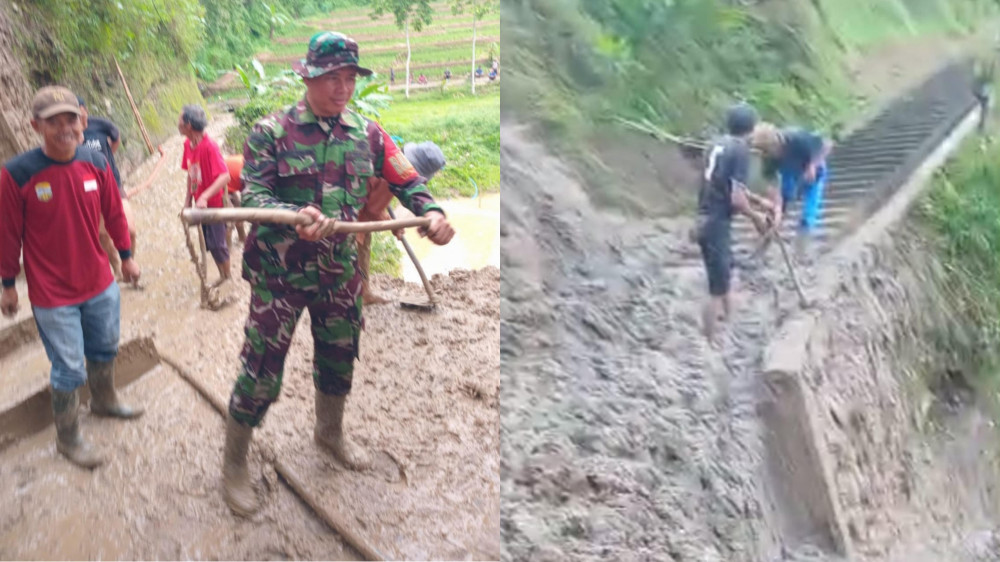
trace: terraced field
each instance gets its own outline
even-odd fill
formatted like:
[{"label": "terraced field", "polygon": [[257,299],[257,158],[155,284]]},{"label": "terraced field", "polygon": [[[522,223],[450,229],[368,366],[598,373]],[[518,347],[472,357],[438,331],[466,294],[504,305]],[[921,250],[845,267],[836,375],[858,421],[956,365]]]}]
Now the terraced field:
[{"label": "terraced field", "polygon": [[[362,63],[382,75],[388,75],[391,68],[397,73],[396,88],[403,87],[403,70],[406,60],[406,36],[395,24],[393,17],[388,15],[372,19],[367,8],[349,8],[290,23],[279,30],[273,42],[257,55],[268,75],[275,75],[289,69],[292,62],[301,58],[310,37],[318,31],[333,30],[348,34],[360,43]],[[432,24],[417,32],[411,31],[411,70],[415,78],[421,73],[427,74],[430,82],[426,87],[440,87],[445,67],[452,71],[452,78],[447,87],[467,86],[472,54],[472,17],[468,14],[453,14],[447,3],[435,3]],[[476,61],[488,72],[491,50],[499,58],[500,30],[500,17],[496,12],[477,22],[476,31]],[[224,75],[208,89],[214,93],[241,88],[240,82]]]}]

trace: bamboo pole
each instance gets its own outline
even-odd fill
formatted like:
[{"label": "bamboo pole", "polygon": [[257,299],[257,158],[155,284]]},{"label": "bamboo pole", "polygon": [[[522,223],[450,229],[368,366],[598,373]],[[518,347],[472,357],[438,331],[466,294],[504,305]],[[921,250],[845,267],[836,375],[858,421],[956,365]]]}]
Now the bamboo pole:
[{"label": "bamboo pole", "polygon": [[[336,532],[352,547],[362,554],[367,561],[381,561],[387,559],[363,537],[348,526],[344,518],[334,511],[318,502],[307,490],[301,477],[283,461],[261,442],[256,443],[264,452],[266,456],[274,459],[274,464],[277,471],[286,481],[295,493],[301,498]],[[220,398],[210,391],[204,383],[189,373],[178,361],[160,352],[160,357],[162,361],[171,367],[205,399],[213,406],[215,410],[225,418],[228,410],[226,403]]]},{"label": "bamboo pole", "polygon": [[126,95],[147,147],[150,154],[154,154],[154,149],[147,132],[143,123],[137,107],[131,94],[128,84],[117,61],[116,57],[113,58],[116,68],[125,90]]}]

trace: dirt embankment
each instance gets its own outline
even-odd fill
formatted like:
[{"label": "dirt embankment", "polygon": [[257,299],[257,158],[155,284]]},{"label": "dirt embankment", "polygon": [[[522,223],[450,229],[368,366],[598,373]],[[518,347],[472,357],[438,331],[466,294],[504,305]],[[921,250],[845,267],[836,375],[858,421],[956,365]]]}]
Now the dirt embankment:
[{"label": "dirt embankment", "polygon": [[941,273],[928,244],[905,224],[862,253],[842,273],[839,288],[816,316],[807,344],[808,354],[801,377],[813,399],[812,417],[820,450],[829,466],[831,487],[848,541],[858,560],[921,561],[944,560],[988,561],[1000,559],[1000,497],[995,488],[1000,475],[1000,450],[990,412],[992,398],[977,395],[947,343],[973,334],[963,319],[955,316]]},{"label": "dirt embankment", "polygon": [[[737,276],[735,317],[718,352],[702,344],[698,313],[706,287],[701,268],[663,267],[663,259],[685,244],[683,221],[628,221],[593,209],[578,178],[512,122],[503,123],[504,198],[502,202],[501,441],[503,560],[602,559],[700,561],[840,560],[829,534],[840,527],[856,559],[889,562],[908,560],[996,560],[995,431],[973,401],[950,407],[951,414],[933,417],[948,401],[920,388],[919,370],[932,355],[915,327],[932,321],[934,286],[906,259],[921,252],[884,245],[859,255],[839,268],[840,289],[813,312],[805,369],[795,373],[809,397],[811,419],[787,417],[795,431],[783,431],[768,419],[767,346],[788,320],[801,314],[779,256],[764,268]],[[829,471],[803,476],[794,471],[818,460],[786,466],[808,444]],[[796,452],[786,459],[775,454],[776,448]],[[813,283],[815,272],[802,271],[806,283]]]},{"label": "dirt embankment", "polygon": [[20,62],[14,54],[14,38],[11,27],[12,23],[3,9],[0,9],[0,163],[35,145],[36,137],[30,125],[30,106],[33,93]]}]

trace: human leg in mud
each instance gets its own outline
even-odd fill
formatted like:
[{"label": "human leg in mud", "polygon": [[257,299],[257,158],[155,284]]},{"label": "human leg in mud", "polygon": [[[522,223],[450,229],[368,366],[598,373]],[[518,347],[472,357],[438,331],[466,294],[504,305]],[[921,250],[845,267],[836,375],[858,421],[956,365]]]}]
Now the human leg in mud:
[{"label": "human leg in mud", "polygon": [[220,279],[213,286],[217,286],[230,279],[231,277],[230,254],[227,242],[226,232],[227,226],[222,223],[216,223],[214,224],[203,224],[202,227],[204,233],[206,248],[211,254],[220,274]]},{"label": "human leg in mud", "polygon": [[728,224],[717,224],[707,223],[703,234],[699,242],[708,280],[709,298],[703,308],[702,315],[704,334],[710,343],[714,342],[718,322],[727,320],[731,312],[730,289],[732,268],[731,251],[731,230]]},{"label": "human leg in mud", "polygon": [[[445,166],[446,160],[440,147],[431,141],[419,143],[409,143],[404,146],[403,153],[418,174],[428,182]],[[372,176],[368,181],[368,201],[359,214],[359,221],[378,221],[390,219],[387,209],[393,197],[388,181],[384,177]],[[363,304],[382,304],[390,301],[388,299],[372,292],[369,287],[372,234],[357,234],[357,240],[359,251],[359,266],[362,272],[363,286]],[[386,143],[386,158],[390,159],[399,153],[398,147],[393,143]],[[402,238],[403,231],[393,231],[396,238]]]},{"label": "human leg in mud", "polygon": [[257,122],[244,146],[243,207],[288,209],[309,217],[309,226],[257,225],[249,232],[243,254],[243,276],[252,286],[251,308],[248,316],[242,368],[230,400],[223,471],[224,494],[231,508],[242,515],[254,512],[258,505],[246,471],[246,455],[252,433],[279,392],[284,360],[300,310],[308,306],[314,319],[314,380],[318,410],[314,436],[348,467],[363,467],[367,458],[344,438],[342,419],[360,332],[361,282],[354,235],[327,233],[331,220],[353,220],[368,200],[368,179],[375,175],[389,180],[390,190],[413,214],[431,219],[425,235],[437,245],[447,244],[455,234],[440,206],[436,204],[411,164],[400,154],[390,156],[391,138],[380,126],[347,108],[358,75],[371,76],[371,71],[359,65],[357,42],[338,32],[321,32],[311,38],[306,59],[292,66],[306,84],[305,96],[296,105]]},{"label": "human leg in mud", "polygon": [[[11,317],[19,308],[15,280],[20,268],[18,257],[24,251],[25,261],[37,264],[26,272],[36,326],[51,364],[52,407],[57,429],[57,450],[75,464],[90,469],[104,462],[101,456],[82,436],[79,425],[79,388],[85,383],[90,384],[92,413],[127,419],[143,413],[118,401],[114,385],[114,361],[118,348],[120,313],[120,293],[103,251],[97,248],[100,226],[92,220],[94,212],[101,216],[120,261],[123,281],[138,281],[141,272],[131,255],[128,227],[111,167],[102,154],[78,143],[82,133],[81,111],[76,96],[63,87],[49,86],[38,90],[32,104],[32,127],[43,137],[42,147],[19,155],[5,163],[0,178],[0,278],[3,287],[0,312]],[[57,229],[50,220],[53,215],[61,219]],[[65,267],[72,260],[73,268]]]},{"label": "human leg in mud", "polygon": [[[196,208],[224,208],[224,192],[231,179],[231,175],[219,148],[206,132],[207,117],[203,108],[198,105],[184,105],[178,121],[178,131],[186,137],[180,167],[188,172],[188,190],[185,201],[184,207],[189,207],[193,199]],[[220,280],[214,285],[218,285],[230,278],[229,253],[226,241],[226,224],[206,224],[202,225],[205,238],[206,247],[212,254],[220,273]]]},{"label": "human leg in mud", "polygon": [[800,259],[810,263],[814,258],[816,228],[817,228],[821,214],[823,198],[828,175],[828,169],[825,162],[820,162],[816,167],[811,180],[807,180],[802,187],[802,210],[796,238],[797,253]]},{"label": "human leg in mud", "polygon": [[731,248],[731,222],[734,214],[743,214],[753,222],[758,231],[763,232],[768,224],[765,215],[753,209],[750,202],[755,202],[759,205],[768,205],[761,198],[749,192],[746,186],[749,174],[750,152],[746,138],[754,129],[757,117],[756,111],[748,104],[737,104],[729,109],[726,117],[728,134],[713,141],[706,154],[702,186],[699,195],[699,231],[697,236],[706,270],[709,288],[709,299],[703,310],[703,326],[705,335],[709,342],[714,343],[717,323],[720,319],[727,319],[731,311],[730,284],[732,267]]},{"label": "human leg in mud", "polygon": [[253,287],[245,330],[246,338],[241,355],[241,372],[230,398],[223,476],[226,500],[237,514],[250,515],[258,509],[257,499],[251,485],[246,463],[246,455],[253,429],[261,423],[268,409],[280,393],[285,358],[299,318],[304,308],[309,308],[314,345],[313,360],[316,417],[314,440],[345,465],[358,471],[370,465],[369,456],[345,435],[343,421],[347,395],[351,389],[354,361],[358,356],[358,346],[361,328],[361,274],[349,261],[344,273],[353,272],[347,282],[332,291],[315,287],[305,290],[273,291],[259,285]]}]

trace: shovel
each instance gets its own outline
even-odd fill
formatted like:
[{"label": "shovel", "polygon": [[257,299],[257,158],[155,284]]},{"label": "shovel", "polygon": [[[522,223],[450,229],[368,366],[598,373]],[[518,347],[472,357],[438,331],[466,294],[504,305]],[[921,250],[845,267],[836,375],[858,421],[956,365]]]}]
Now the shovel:
[{"label": "shovel", "polygon": [[[422,311],[433,311],[436,307],[437,302],[432,288],[426,276],[424,271],[415,254],[405,237],[401,235],[400,240],[416,269],[428,296],[428,302],[424,303],[400,300],[400,304],[401,308]],[[391,219],[395,220],[395,216],[391,208],[386,208]]]},{"label": "shovel", "polygon": [[798,295],[800,307],[804,310],[812,306],[806,297],[800,284],[794,267],[789,256],[785,242],[778,232],[774,231],[772,235],[778,244],[787,267],[792,281]]}]

